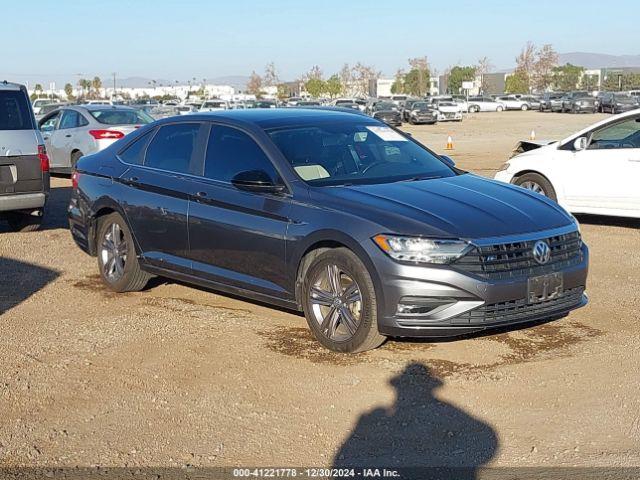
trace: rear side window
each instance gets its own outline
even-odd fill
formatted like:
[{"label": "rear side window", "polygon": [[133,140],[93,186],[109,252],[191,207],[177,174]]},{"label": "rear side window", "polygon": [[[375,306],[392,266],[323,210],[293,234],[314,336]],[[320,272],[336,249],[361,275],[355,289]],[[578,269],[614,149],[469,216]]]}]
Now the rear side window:
[{"label": "rear side window", "polygon": [[138,165],[143,164],[146,148],[154,130],[152,130],[144,134],[130,145],[125,148],[126,149],[119,154],[120,159],[126,163]]},{"label": "rear side window", "polygon": [[181,123],[183,124],[167,125],[160,128],[147,148],[144,165],[150,167],[180,173],[191,173],[191,166],[196,148],[196,143],[201,124],[197,123]]},{"label": "rear side window", "polygon": [[63,129],[76,128],[88,125],[88,121],[78,112],[74,110],[64,110],[58,129]]},{"label": "rear side window", "polygon": [[0,130],[29,130],[34,129],[33,121],[26,96],[22,91],[0,91]]},{"label": "rear side window", "polygon": [[234,128],[223,126],[212,126],[207,146],[204,175],[208,178],[225,182],[230,182],[238,173],[256,170],[265,171],[274,183],[278,182],[279,177],[274,167],[260,146],[247,134]]},{"label": "rear side window", "polygon": [[126,125],[147,124],[153,122],[153,118],[141,111],[137,110],[114,109],[110,108],[111,109],[97,110],[90,110],[90,114],[100,123],[110,125]]}]

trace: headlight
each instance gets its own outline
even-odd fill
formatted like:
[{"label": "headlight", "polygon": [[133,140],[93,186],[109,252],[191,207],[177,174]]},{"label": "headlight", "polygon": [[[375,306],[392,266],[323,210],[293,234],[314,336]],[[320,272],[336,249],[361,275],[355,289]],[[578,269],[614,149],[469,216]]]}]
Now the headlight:
[{"label": "headlight", "polygon": [[415,237],[394,236],[388,235],[377,235],[373,239],[376,244],[388,255],[395,260],[410,262],[438,264],[448,264],[458,259],[468,252],[472,247],[468,242],[457,240],[431,239]]}]

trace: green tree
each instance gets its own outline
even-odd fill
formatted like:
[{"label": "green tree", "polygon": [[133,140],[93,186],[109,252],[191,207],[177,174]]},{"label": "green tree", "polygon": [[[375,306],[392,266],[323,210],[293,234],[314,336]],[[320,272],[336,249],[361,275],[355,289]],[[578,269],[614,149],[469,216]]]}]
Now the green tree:
[{"label": "green tree", "polygon": [[327,87],[325,81],[320,78],[314,78],[309,78],[305,84],[305,88],[308,93],[313,97],[317,98],[321,96],[322,94],[326,92]]},{"label": "green tree", "polygon": [[447,86],[449,93],[456,94],[460,93],[462,88],[462,82],[467,81],[474,81],[476,74],[476,67],[472,66],[456,66],[451,69],[448,77]]},{"label": "green tree", "polygon": [[96,91],[99,91],[102,87],[102,83],[101,79],[97,76],[95,76],[91,82],[91,84],[92,88]]},{"label": "green tree", "polygon": [[343,86],[339,75],[334,73],[326,82],[326,93],[332,98],[336,98],[341,94],[343,90]]},{"label": "green tree", "polygon": [[277,85],[277,98],[281,100],[287,99],[290,95],[290,91],[289,86],[283,83],[281,83]]},{"label": "green tree", "polygon": [[64,90],[68,100],[72,100],[74,98],[73,93],[73,87],[70,83],[66,83],[64,87]]},{"label": "green tree", "polygon": [[529,93],[529,78],[525,71],[520,70],[516,70],[513,74],[507,77],[505,83],[505,93]]},{"label": "green tree", "polygon": [[640,88],[640,74],[626,73],[625,74],[613,71],[614,72],[606,72],[603,78],[602,85],[602,90],[613,91],[635,89]]},{"label": "green tree", "polygon": [[584,73],[584,67],[574,65],[567,63],[566,65],[554,67],[552,71],[552,85],[554,90],[565,91],[575,90],[578,86]]}]

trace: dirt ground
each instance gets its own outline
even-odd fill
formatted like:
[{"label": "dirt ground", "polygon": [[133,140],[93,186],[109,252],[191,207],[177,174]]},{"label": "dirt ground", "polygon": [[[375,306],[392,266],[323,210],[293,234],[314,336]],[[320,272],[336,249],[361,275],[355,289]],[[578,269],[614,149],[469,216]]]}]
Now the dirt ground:
[{"label": "dirt ground", "polygon": [[[580,217],[584,237],[591,249],[590,305],[557,322],[452,341],[432,342],[391,340],[378,350],[354,356],[337,355],[322,349],[311,339],[303,316],[169,281],[156,281],[142,293],[112,294],[101,286],[95,261],[74,245],[66,227],[65,208],[71,190],[68,179],[55,179],[44,231],[16,235],[0,225],[0,466],[325,466],[346,464],[512,466],[640,466],[640,225],[637,221],[600,217]],[[455,149],[451,153],[460,167],[490,176],[507,157],[515,142],[535,130],[537,138],[560,138],[599,119],[601,115],[542,114],[536,111],[470,115],[461,123],[406,127],[420,140],[443,153],[448,133],[453,136]]]}]

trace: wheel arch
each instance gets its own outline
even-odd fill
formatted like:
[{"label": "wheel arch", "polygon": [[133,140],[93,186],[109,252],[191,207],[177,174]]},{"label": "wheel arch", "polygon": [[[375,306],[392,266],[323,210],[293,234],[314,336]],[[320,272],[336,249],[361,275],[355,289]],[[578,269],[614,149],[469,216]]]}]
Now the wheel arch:
[{"label": "wheel arch", "polygon": [[89,217],[88,236],[88,246],[90,255],[96,256],[97,252],[97,226],[101,218],[113,213],[118,213],[124,220],[129,230],[134,241],[134,247],[139,255],[141,251],[134,232],[124,211],[119,204],[112,199],[108,198],[102,198],[97,200],[93,207]]},{"label": "wheel arch", "polygon": [[314,259],[323,252],[330,249],[341,248],[345,248],[351,251],[361,260],[372,279],[379,305],[383,303],[383,291],[378,273],[371,259],[366,251],[358,241],[340,231],[328,230],[324,230],[307,237],[298,250],[292,261],[296,268],[295,285],[295,298],[298,308],[302,310],[302,290],[305,274]]}]

